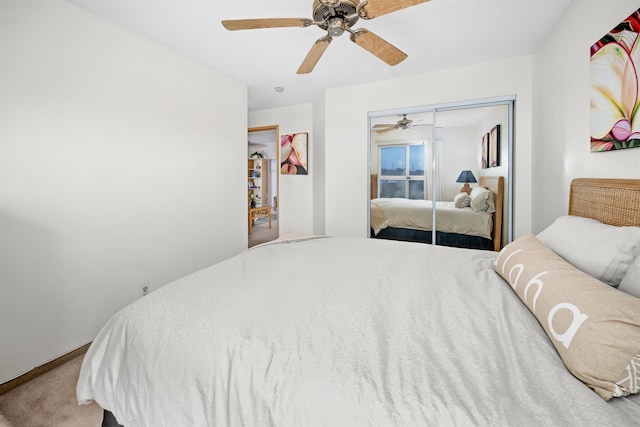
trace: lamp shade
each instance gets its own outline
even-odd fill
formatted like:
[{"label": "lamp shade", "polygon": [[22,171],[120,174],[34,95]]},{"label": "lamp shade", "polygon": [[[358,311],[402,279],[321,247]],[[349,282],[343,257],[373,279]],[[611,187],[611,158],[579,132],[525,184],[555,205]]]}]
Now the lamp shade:
[{"label": "lamp shade", "polygon": [[461,183],[477,183],[477,181],[475,177],[471,171],[469,170],[463,170],[457,179],[456,182]]}]

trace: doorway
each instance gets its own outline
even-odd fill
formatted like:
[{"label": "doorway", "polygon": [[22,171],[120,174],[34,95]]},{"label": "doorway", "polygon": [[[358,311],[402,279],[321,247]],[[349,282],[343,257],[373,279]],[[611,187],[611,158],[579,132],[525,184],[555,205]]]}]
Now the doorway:
[{"label": "doorway", "polygon": [[279,238],[279,146],[278,142],[279,134],[279,125],[248,128],[247,167],[248,197],[247,201],[248,213],[248,248]]}]

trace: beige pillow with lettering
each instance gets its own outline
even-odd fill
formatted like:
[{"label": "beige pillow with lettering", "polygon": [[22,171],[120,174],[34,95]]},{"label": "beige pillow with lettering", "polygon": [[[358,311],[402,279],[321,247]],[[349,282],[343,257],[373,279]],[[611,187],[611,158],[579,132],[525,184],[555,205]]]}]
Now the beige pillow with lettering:
[{"label": "beige pillow with lettering", "polygon": [[606,400],[640,392],[640,300],[611,287],[574,267],[545,246],[534,235],[527,235],[509,244],[501,251],[496,261],[495,269],[511,286],[523,302],[538,319],[570,372]]}]

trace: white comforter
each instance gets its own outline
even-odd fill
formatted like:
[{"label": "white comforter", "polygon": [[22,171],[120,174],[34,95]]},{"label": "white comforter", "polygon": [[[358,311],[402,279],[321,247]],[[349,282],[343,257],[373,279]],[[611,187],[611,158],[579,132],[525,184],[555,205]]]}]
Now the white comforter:
[{"label": "white comforter", "polygon": [[342,238],[321,238],[263,245],[165,286],[116,313],[95,339],[84,360],[77,388],[78,402],[94,401],[112,412],[124,426],[472,426],[569,426],[639,425],[640,405],[638,398],[618,398],[606,403],[568,372],[542,328],[511,289],[492,269],[496,253],[372,239]]},{"label": "white comforter", "polygon": [[[371,225],[376,235],[383,229],[387,227],[393,227],[432,231],[432,200],[418,200],[398,198],[378,198],[371,200]],[[492,215],[485,212],[477,212],[469,207],[463,208],[456,208],[454,202],[436,201],[436,231],[483,237],[487,239],[492,239]]]}]

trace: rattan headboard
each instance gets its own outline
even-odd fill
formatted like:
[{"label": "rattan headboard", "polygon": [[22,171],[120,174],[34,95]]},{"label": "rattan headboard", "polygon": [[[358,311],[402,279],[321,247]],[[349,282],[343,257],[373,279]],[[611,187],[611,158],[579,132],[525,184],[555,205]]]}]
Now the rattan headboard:
[{"label": "rattan headboard", "polygon": [[592,218],[604,223],[617,226],[640,226],[640,179],[597,179],[580,178],[572,180],[570,191],[569,214],[583,217]]}]

